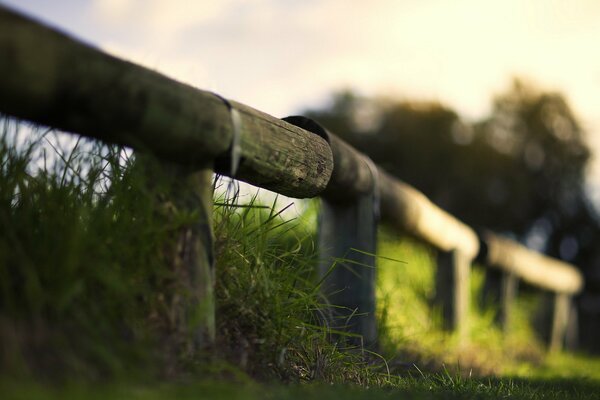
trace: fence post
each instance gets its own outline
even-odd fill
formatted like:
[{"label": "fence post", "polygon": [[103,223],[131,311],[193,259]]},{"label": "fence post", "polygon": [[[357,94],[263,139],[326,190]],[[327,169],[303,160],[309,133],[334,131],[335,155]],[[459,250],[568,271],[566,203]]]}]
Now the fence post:
[{"label": "fence post", "polygon": [[579,326],[578,344],[581,349],[591,353],[600,354],[600,340],[597,339],[600,337],[600,294],[591,289],[599,282],[588,277],[588,285],[578,301],[578,328]]},{"label": "fence post", "polygon": [[567,327],[565,337],[565,349],[569,351],[573,351],[579,349],[579,319],[578,308],[575,302],[571,296],[569,307]]},{"label": "fence post", "polygon": [[563,293],[554,293],[553,310],[552,323],[549,347],[549,351],[554,352],[562,349],[569,321],[569,313],[571,306],[571,296]]},{"label": "fence post", "polygon": [[456,332],[460,341],[464,341],[468,330],[469,292],[469,288],[471,261],[468,257],[466,257],[458,250],[447,251],[438,251],[437,263],[436,284],[435,297],[434,301],[435,305],[441,309],[442,313],[444,328]]},{"label": "fence post", "polygon": [[[165,350],[169,354],[179,354],[187,357],[196,355],[212,346],[215,340],[214,264],[214,243],[212,221],[213,195],[213,173],[211,168],[190,168],[155,159],[147,154],[137,154],[137,159],[142,165],[150,187],[156,187],[158,197],[157,212],[163,215],[177,227],[170,242],[165,247],[165,259],[173,273],[173,286],[165,295],[165,306],[169,315],[169,325],[163,333]],[[177,220],[183,217],[185,222],[181,223]]]},{"label": "fence post", "polygon": [[322,199],[319,227],[320,275],[323,279],[322,290],[331,305],[336,306],[331,309],[328,317],[331,327],[362,336],[362,340],[358,338],[349,338],[348,342],[355,345],[374,346],[377,340],[377,333],[375,313],[375,263],[377,220],[376,209],[377,197],[372,193],[357,197],[347,203],[335,202]]},{"label": "fence post", "polygon": [[518,291],[518,284],[519,282],[517,277],[514,273],[506,272],[502,272],[500,291],[501,289],[500,309],[498,317],[498,321],[504,334],[508,333],[511,327],[512,311]]},{"label": "fence post", "polygon": [[518,291],[518,285],[519,281],[517,276],[513,273],[487,267],[485,271],[485,278],[484,287],[482,293],[482,303],[486,306],[490,305],[499,308],[495,320],[500,327],[503,333],[506,334],[510,331],[511,326],[512,312]]},{"label": "fence post", "polygon": [[193,344],[196,351],[214,345],[215,335],[214,266],[214,242],[212,220],[213,196],[212,184],[213,174],[211,169],[205,169],[195,172],[185,172],[182,177],[185,188],[178,198],[182,208],[192,213],[198,212],[197,220],[181,232],[179,247],[183,265],[189,275],[190,298],[187,313],[187,327],[192,330]]}]

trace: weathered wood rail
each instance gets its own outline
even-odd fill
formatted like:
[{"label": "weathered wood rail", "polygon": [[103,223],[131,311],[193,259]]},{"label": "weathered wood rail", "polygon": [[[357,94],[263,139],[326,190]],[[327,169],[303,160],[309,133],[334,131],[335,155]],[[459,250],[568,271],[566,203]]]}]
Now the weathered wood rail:
[{"label": "weathered wood rail", "polygon": [[[476,258],[487,266],[501,270],[506,277],[517,278],[556,294],[556,308],[553,326],[552,348],[558,348],[563,340],[571,297],[582,290],[583,280],[577,267],[532,251],[509,239],[487,232],[481,235],[431,202],[425,195],[375,166],[367,157],[315,123],[302,117],[292,117],[284,121],[239,103],[226,100],[213,93],[197,89],[135,64],[119,59],[3,7],[0,7],[0,112],[63,130],[154,153],[169,162],[200,170],[213,169],[220,173],[291,197],[302,198],[320,196],[323,200],[326,217],[320,227],[321,250],[329,264],[330,257],[346,257],[360,264],[373,264],[373,258],[366,255],[348,255],[349,248],[358,248],[366,252],[374,252],[376,227],[378,219],[439,249],[438,299],[450,328],[465,332],[468,302],[468,280],[471,265]],[[344,295],[337,297],[341,304],[356,312],[369,314],[347,329],[361,334],[367,344],[376,341],[374,317],[374,272],[359,274],[345,272],[340,268],[328,278],[327,289]],[[212,272],[211,258],[204,255],[190,262],[203,278],[202,286],[210,289]],[[503,290],[501,304],[507,314],[516,291],[513,284],[511,290]],[[207,209],[212,200],[208,193],[196,196],[200,208]],[[211,302],[211,290],[203,290],[205,301]],[[206,324],[211,326],[212,316],[208,314]],[[211,246],[204,241],[197,246]],[[232,169],[232,157],[237,167]]]}]

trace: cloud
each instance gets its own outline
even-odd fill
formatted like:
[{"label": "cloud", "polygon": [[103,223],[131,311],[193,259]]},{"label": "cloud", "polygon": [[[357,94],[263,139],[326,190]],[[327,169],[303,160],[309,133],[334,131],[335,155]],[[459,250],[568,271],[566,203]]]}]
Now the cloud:
[{"label": "cloud", "polygon": [[94,0],[92,8],[103,22],[118,25],[130,24],[144,31],[149,38],[161,37],[165,39],[172,39],[192,25],[203,24],[223,18],[227,11],[239,1],[233,0],[203,1],[175,0],[166,1],[162,0]]},{"label": "cloud", "polygon": [[130,14],[134,7],[135,0],[95,0],[93,4],[93,8],[96,12],[106,20],[113,22],[121,22],[125,20]]}]

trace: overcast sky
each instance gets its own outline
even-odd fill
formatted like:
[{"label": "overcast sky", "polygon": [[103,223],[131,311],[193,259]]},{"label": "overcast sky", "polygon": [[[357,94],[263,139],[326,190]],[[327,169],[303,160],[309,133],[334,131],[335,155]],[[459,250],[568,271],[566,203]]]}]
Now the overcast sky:
[{"label": "overcast sky", "polygon": [[[528,78],[543,88],[559,90],[565,94],[586,128],[589,140],[600,155],[600,1],[596,0],[447,0],[301,0],[197,0],[11,0],[1,1],[71,33],[112,53],[155,69],[200,88],[211,90],[279,117],[324,103],[331,92],[341,88],[353,88],[366,95],[392,95],[404,99],[437,100],[454,107],[467,118],[478,118],[489,112],[492,95],[507,88],[513,75]],[[595,162],[593,183],[600,187],[600,162]]]}]

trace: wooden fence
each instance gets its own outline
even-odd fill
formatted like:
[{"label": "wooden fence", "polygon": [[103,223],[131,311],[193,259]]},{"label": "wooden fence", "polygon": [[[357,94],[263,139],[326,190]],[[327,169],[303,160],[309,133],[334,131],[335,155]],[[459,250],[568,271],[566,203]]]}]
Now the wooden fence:
[{"label": "wooden fence", "polygon": [[[40,124],[154,153],[165,160],[165,165],[178,164],[171,174],[188,188],[194,203],[188,207],[210,210],[213,201],[208,180],[213,171],[292,197],[301,198],[320,196],[323,201],[323,213],[319,229],[319,237],[322,260],[321,273],[326,274],[333,258],[346,260],[328,275],[324,289],[334,303],[355,311],[356,316],[345,328],[361,335],[367,345],[376,341],[374,277],[375,268],[354,268],[358,264],[374,266],[374,258],[367,253],[375,253],[378,220],[434,246],[439,251],[436,298],[448,327],[463,335],[467,326],[469,274],[474,260],[498,271],[502,284],[497,299],[505,322],[516,293],[516,283],[519,279],[552,293],[555,297],[550,349],[558,349],[562,344],[573,307],[571,298],[583,289],[583,277],[574,266],[528,249],[513,241],[490,232],[480,234],[431,202],[421,192],[393,177],[373,164],[369,158],[311,120],[301,117],[278,119],[244,105],[173,80],[158,73],[112,56],[5,8],[0,6],[0,112]],[[193,251],[185,262],[195,272],[196,300],[206,305],[206,316],[198,335],[198,346],[214,341],[214,312],[212,293],[212,242],[207,235],[191,235]],[[210,214],[207,210],[205,225],[210,226]]]}]

